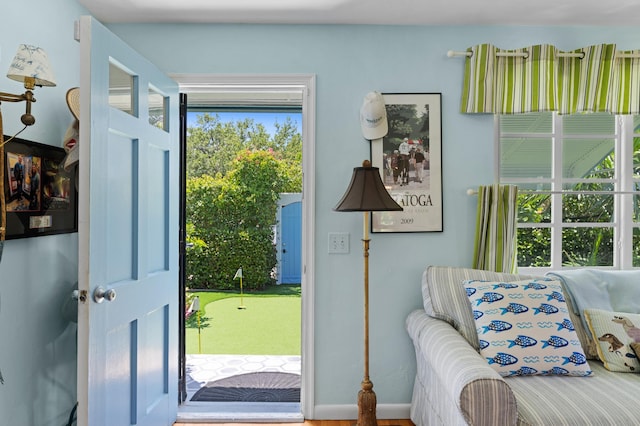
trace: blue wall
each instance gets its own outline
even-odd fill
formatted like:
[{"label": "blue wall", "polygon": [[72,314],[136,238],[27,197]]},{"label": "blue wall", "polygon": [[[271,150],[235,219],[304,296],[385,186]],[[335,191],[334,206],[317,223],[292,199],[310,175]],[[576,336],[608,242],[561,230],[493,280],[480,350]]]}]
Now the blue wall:
[{"label": "blue wall", "polygon": [[[471,261],[476,199],[466,195],[466,189],[493,182],[493,116],[471,116],[458,113],[464,59],[446,57],[447,50],[463,50],[474,44],[489,42],[503,48],[514,48],[539,43],[550,43],[567,50],[602,42],[615,42],[623,49],[640,48],[640,28],[588,28],[365,26],[338,26],[182,25],[110,25],[111,29],[168,73],[314,73],[317,77],[317,105],[315,269],[315,321],[316,403],[320,409],[354,403],[362,374],[362,252],[359,246],[362,224],[361,214],[334,213],[332,209],[349,183],[352,168],[369,156],[369,145],[360,134],[358,111],[364,95],[371,90],[391,93],[442,92],[443,137],[444,233],[373,234],[370,253],[371,311],[370,351],[371,355],[371,377],[380,404],[404,404],[410,401],[415,365],[413,349],[404,329],[404,320],[410,311],[421,306],[420,279],[425,266],[432,264],[469,266]],[[350,232],[352,250],[349,255],[327,255],[327,236],[328,232]]]},{"label": "blue wall", "polygon": [[[358,248],[363,223],[360,214],[333,213],[332,208],[343,193],[353,168],[369,157],[369,145],[360,135],[358,112],[363,96],[370,91],[393,92],[442,93],[443,127],[444,233],[373,234],[371,245],[371,373],[380,406],[409,404],[415,367],[413,349],[404,329],[404,318],[412,310],[421,306],[420,276],[428,264],[470,265],[476,199],[465,194],[467,189],[493,180],[493,125],[492,116],[466,116],[458,113],[463,63],[461,58],[446,58],[447,49],[460,50],[477,43],[490,42],[506,49],[547,42],[566,50],[602,42],[616,42],[620,49],[640,48],[640,28],[493,27],[189,25],[126,25],[108,25],[112,30],[168,73],[312,73],[317,75],[316,194],[315,360],[316,404],[325,408],[353,407],[362,376],[362,251]],[[77,234],[8,241],[0,267],[0,366],[6,382],[0,386],[0,415],[4,423],[20,425],[63,425],[75,401],[75,325],[62,318],[60,308],[77,278]],[[73,39],[73,21],[85,11],[73,0],[33,0],[28,15],[19,1],[1,3],[3,27],[0,49],[0,73],[6,70],[18,44],[25,42],[42,46],[49,52],[58,81],[58,87],[37,89],[34,113],[38,123],[20,136],[58,146],[71,119],[64,98],[67,89],[78,84],[79,45]],[[328,232],[350,232],[352,251],[347,255],[327,255]],[[23,105],[2,104],[5,133],[18,132]],[[20,93],[20,85],[0,76],[0,91]]]},{"label": "blue wall", "polygon": [[[76,326],[60,313],[77,280],[77,233],[7,241],[0,265],[0,366],[5,382],[0,387],[0,424],[15,425],[59,426],[65,424],[76,401]],[[20,43],[38,45],[47,51],[58,85],[52,88],[36,88],[33,93],[37,101],[31,108],[37,123],[20,134],[21,138],[61,147],[64,134],[72,119],[65,100],[66,91],[79,83],[79,45],[73,38],[74,21],[83,11],[75,1],[55,2],[37,0],[27,5],[17,1],[7,1],[0,3],[2,27],[0,42],[0,91],[18,94],[24,92],[23,85],[4,77]],[[1,103],[5,134],[13,134],[21,129],[20,115],[24,113],[25,103]]]}]

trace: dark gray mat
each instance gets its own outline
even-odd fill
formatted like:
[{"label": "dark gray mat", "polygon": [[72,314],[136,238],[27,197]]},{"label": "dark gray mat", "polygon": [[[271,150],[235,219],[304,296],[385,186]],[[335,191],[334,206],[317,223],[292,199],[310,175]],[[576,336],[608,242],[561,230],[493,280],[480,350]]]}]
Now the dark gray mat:
[{"label": "dark gray mat", "polygon": [[203,402],[300,402],[300,375],[291,373],[273,372],[253,372],[234,376],[209,382],[194,394],[190,401]]}]

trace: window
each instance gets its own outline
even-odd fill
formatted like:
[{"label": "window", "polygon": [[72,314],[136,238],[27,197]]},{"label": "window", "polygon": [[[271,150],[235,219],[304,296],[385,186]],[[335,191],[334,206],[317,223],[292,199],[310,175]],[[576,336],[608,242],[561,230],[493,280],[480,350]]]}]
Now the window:
[{"label": "window", "polygon": [[587,266],[620,269],[640,268],[640,191],[640,170],[640,116],[616,116],[602,113],[567,115],[547,112],[526,114],[497,116],[500,183],[517,185],[519,189],[518,202],[518,266],[529,271]]}]

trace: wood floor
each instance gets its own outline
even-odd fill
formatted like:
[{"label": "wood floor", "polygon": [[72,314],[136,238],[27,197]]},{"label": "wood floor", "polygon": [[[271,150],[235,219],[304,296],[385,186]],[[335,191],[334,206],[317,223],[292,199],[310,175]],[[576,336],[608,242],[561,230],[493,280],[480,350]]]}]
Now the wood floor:
[{"label": "wood floor", "polygon": [[[354,420],[305,420],[304,423],[198,423],[197,426],[353,426],[357,422]],[[383,420],[377,419],[378,426],[414,426],[410,419],[390,420]],[[175,423],[174,426],[194,426],[194,423],[187,423],[182,422],[178,423]]]}]

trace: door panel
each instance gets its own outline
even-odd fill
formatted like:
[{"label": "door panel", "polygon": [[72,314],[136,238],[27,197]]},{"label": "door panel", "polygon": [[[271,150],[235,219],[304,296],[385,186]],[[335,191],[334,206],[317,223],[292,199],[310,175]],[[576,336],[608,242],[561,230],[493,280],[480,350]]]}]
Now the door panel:
[{"label": "door panel", "polygon": [[[81,63],[81,102],[79,190],[79,289],[81,293],[78,328],[78,424],[95,426],[140,425],[159,426],[172,424],[177,414],[178,342],[178,89],[176,84],[91,17],[82,17],[80,23]],[[98,286],[107,292],[101,302],[93,297]]]}]

